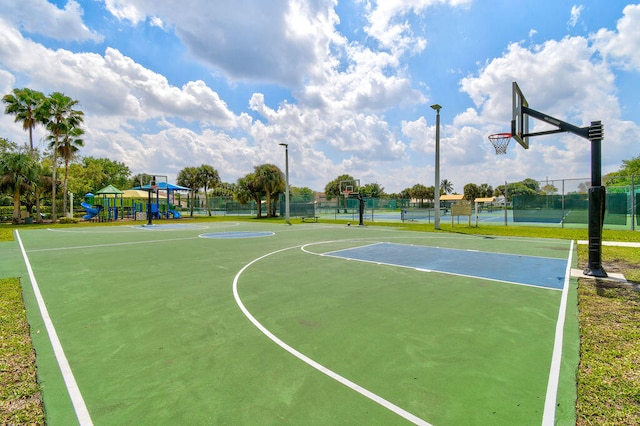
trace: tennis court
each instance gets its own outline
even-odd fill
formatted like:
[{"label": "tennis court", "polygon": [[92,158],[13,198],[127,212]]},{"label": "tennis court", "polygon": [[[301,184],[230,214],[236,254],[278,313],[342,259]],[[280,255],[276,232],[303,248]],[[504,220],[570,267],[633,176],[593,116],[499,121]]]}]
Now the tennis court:
[{"label": "tennis court", "polygon": [[49,425],[90,424],[374,424],[493,425],[570,423],[574,420],[575,374],[578,356],[575,280],[567,276],[575,261],[570,241],[410,232],[387,227],[310,224],[288,225],[254,222],[206,222],[157,225],[20,230],[15,242],[0,243],[0,266],[6,276],[21,276],[37,356],[38,370]]}]

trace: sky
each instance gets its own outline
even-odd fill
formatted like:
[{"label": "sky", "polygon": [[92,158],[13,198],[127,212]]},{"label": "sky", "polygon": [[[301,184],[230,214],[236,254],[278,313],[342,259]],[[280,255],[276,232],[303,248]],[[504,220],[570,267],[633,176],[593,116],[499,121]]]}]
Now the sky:
[{"label": "sky", "polygon": [[[171,183],[182,168],[206,164],[215,167],[224,182],[235,182],[261,164],[272,163],[285,170],[285,150],[281,143],[288,144],[290,185],[322,191],[327,183],[345,173],[365,183],[378,183],[390,194],[418,184],[435,185],[436,112],[430,106],[440,104],[440,178],[452,182],[454,191],[462,193],[466,183],[497,185],[529,178],[540,180],[590,178],[591,142],[567,132],[531,138],[528,151],[512,140],[506,155],[496,155],[487,135],[509,131],[512,114],[512,82],[516,80],[531,108],[580,127],[602,120],[605,135],[602,144],[602,174],[613,172],[640,153],[640,5],[618,0],[567,1],[563,0],[241,0],[49,0],[0,0],[0,94],[8,94],[15,88],[27,87],[48,94],[59,91],[76,100],[85,115],[83,156],[105,157],[126,164],[133,173],[167,175]],[[21,144],[28,142],[28,133],[8,115],[0,115],[0,136]],[[37,128],[33,145],[44,149],[45,131]],[[549,125],[531,118],[531,131],[550,130]]]}]

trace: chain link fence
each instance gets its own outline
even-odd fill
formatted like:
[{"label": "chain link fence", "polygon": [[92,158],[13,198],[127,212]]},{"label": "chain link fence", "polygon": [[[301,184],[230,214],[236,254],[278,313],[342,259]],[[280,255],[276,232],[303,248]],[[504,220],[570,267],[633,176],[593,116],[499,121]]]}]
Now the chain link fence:
[{"label": "chain link fence", "polygon": [[[588,227],[588,192],[590,185],[590,178],[558,179],[539,181],[529,180],[515,183],[505,182],[507,195],[498,194],[492,203],[472,203],[472,223],[477,224],[514,224],[528,226],[569,227],[584,228]],[[640,175],[620,178],[608,176],[606,181],[623,182],[606,186],[606,209],[604,223],[605,229],[640,229]],[[364,222],[415,222],[434,223],[435,211],[432,200],[417,200],[390,198],[365,198]],[[290,217],[295,218],[313,217],[359,221],[359,200],[353,197],[319,201],[293,197],[290,200]],[[241,216],[256,216],[257,206],[255,201],[243,204],[235,201],[230,197],[209,197],[209,205],[212,215]],[[455,202],[441,202],[439,213],[442,221],[449,221],[453,224],[467,223],[467,218],[451,217],[451,207]],[[283,193],[278,200],[278,214],[284,216],[285,198]],[[208,214],[201,198],[195,210],[195,214]],[[262,214],[266,215],[267,209],[263,202]]]}]

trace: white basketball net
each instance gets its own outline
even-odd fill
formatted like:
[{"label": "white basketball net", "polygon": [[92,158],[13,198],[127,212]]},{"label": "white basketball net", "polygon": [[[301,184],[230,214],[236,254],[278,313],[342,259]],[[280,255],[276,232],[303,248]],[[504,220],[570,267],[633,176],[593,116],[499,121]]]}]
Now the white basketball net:
[{"label": "white basketball net", "polygon": [[497,155],[502,155],[507,153],[507,148],[509,143],[511,139],[511,133],[501,133],[499,134],[495,134],[488,137],[490,141],[494,147]]}]

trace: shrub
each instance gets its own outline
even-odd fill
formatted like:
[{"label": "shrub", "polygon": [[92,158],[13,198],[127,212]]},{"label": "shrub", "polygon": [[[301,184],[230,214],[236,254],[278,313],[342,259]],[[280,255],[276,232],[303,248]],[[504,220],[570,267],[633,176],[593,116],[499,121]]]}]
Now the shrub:
[{"label": "shrub", "polygon": [[73,218],[63,217],[58,220],[58,222],[61,224],[68,224],[79,223],[79,219],[74,217]]}]

